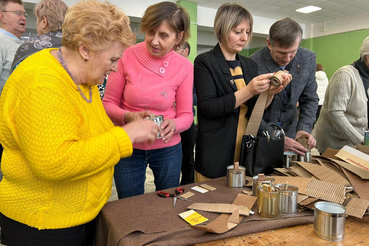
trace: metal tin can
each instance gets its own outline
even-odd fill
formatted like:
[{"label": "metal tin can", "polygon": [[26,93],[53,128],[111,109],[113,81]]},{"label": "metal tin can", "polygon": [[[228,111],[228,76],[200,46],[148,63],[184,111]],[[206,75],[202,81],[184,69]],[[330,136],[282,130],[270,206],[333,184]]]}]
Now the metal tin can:
[{"label": "metal tin can", "polygon": [[[145,120],[151,119],[152,120],[160,127],[161,124],[163,123],[164,119],[163,115],[155,115],[154,114],[150,115],[151,116],[145,118]],[[158,139],[162,138],[162,136],[160,136],[160,133],[162,132],[158,132],[157,136],[157,140]]]},{"label": "metal tin can", "polygon": [[369,146],[369,131],[365,131],[364,134],[364,145]]},{"label": "metal tin can", "polygon": [[315,209],[314,210],[314,231],[317,236],[323,239],[331,241],[340,241],[344,239],[345,227],[345,223],[346,211],[344,207],[340,205],[335,203],[322,201],[323,202],[316,202],[314,205]]}]

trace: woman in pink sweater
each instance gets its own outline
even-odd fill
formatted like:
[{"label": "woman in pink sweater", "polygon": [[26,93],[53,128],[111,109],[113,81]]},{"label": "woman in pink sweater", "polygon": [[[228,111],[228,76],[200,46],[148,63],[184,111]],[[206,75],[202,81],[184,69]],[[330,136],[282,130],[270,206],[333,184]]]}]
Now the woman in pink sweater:
[{"label": "woman in pink sweater", "polygon": [[186,10],[172,2],[162,2],[148,7],[142,19],[140,29],[145,35],[145,41],[126,49],[118,64],[118,72],[109,74],[103,103],[107,113],[115,125],[121,126],[134,120],[146,117],[152,114],[164,116],[164,122],[160,125],[161,130],[160,137],[152,145],[144,144],[134,144],[133,156],[121,160],[115,167],[114,176],[119,198],[124,198],[144,193],[144,186],[147,164],[152,169],[155,179],[156,191],[180,185],[179,184],[182,156],[180,132],[187,130],[193,122],[192,105],[193,67],[190,61],[173,51],[173,47],[180,44],[189,37],[189,17]]}]

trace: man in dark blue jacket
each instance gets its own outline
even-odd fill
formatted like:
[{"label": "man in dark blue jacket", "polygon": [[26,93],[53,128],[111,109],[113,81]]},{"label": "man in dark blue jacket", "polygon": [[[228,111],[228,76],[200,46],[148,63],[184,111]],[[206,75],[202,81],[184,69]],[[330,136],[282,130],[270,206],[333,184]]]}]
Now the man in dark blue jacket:
[{"label": "man in dark blue jacket", "polygon": [[[264,129],[268,122],[279,122],[283,128],[286,134],[285,145],[285,151],[292,151],[300,155],[304,155],[308,150],[294,140],[303,137],[308,139],[307,146],[309,149],[315,147],[316,141],[311,134],[313,127],[318,107],[317,83],[315,77],[316,61],[316,57],[315,53],[305,48],[299,47],[302,37],[303,32],[301,26],[289,17],[276,22],[271,26],[267,40],[267,45],[256,52],[251,57],[258,65],[258,73],[261,74],[276,72],[280,70],[288,70],[292,77],[291,83],[281,92],[275,96],[271,104],[265,111],[259,130]],[[296,106],[299,105],[299,110]]]}]

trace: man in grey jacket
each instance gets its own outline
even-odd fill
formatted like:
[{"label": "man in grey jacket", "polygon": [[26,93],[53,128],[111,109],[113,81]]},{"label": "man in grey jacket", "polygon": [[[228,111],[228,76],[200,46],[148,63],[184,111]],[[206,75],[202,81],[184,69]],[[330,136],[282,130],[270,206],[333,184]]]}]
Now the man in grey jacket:
[{"label": "man in grey jacket", "polygon": [[[268,122],[275,122],[280,123],[286,134],[285,143],[285,151],[292,151],[300,155],[304,155],[308,150],[294,140],[303,137],[308,138],[308,149],[313,148],[317,142],[311,134],[316,116],[319,98],[316,92],[317,86],[315,77],[316,63],[316,57],[315,53],[305,48],[299,47],[302,37],[303,32],[301,26],[293,20],[289,18],[285,18],[276,22],[271,26],[267,40],[267,46],[263,47],[250,57],[258,64],[258,73],[261,74],[276,72],[280,70],[288,70],[292,77],[291,83],[281,92],[275,96],[271,104],[265,111],[259,130],[264,129]],[[300,107],[298,113],[297,103]]]}]

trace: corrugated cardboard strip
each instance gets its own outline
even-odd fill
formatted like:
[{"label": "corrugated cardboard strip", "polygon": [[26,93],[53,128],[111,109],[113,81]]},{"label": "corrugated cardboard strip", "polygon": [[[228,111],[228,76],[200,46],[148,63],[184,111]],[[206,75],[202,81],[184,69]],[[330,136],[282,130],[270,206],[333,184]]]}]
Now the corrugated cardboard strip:
[{"label": "corrugated cardboard strip", "polygon": [[[238,225],[244,217],[245,216],[239,215],[237,217],[237,213],[239,214],[238,210],[236,210],[232,215],[228,214],[222,214],[214,220],[205,225],[201,225],[191,226],[192,228],[200,230],[219,234],[224,233],[230,230]],[[256,200],[256,197],[252,196],[245,195],[240,193],[237,197],[232,204],[235,205],[240,205],[245,206],[249,208],[252,208]]]},{"label": "corrugated cardboard strip", "polygon": [[232,214],[235,210],[239,210],[239,214],[248,216],[250,212],[250,209],[245,206],[239,205],[220,203],[194,203],[189,206],[186,208],[191,209],[203,211],[221,213],[227,213]]},{"label": "corrugated cardboard strip", "polygon": [[329,168],[315,164],[303,162],[297,162],[297,164],[304,168],[306,170],[313,175],[319,179],[319,180],[329,182],[334,184],[343,185],[350,185],[349,181],[340,175],[336,172]]},{"label": "corrugated cardboard strip", "polygon": [[308,185],[306,189],[306,195],[307,195],[324,200],[334,202],[340,204],[344,203],[346,192],[346,187],[343,185],[339,185],[323,181],[316,180],[312,180]]}]

